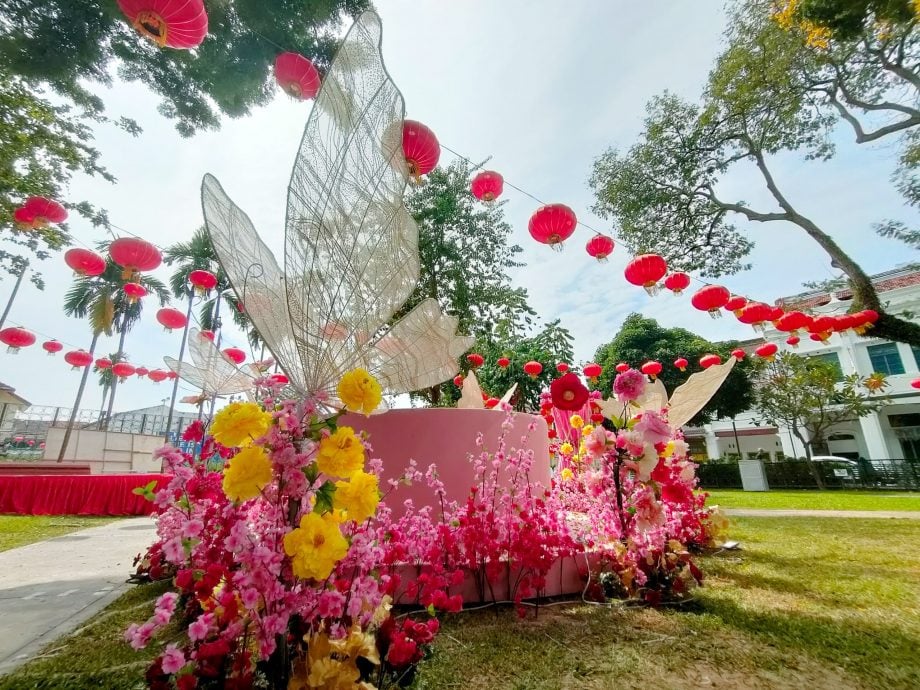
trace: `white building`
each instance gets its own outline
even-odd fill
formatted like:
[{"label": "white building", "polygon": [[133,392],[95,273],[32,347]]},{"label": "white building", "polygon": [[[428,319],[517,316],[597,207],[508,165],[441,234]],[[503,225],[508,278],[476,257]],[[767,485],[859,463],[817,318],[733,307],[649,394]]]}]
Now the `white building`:
[{"label": "white building", "polygon": [[[848,332],[834,335],[825,343],[815,342],[804,335],[795,351],[805,356],[819,357],[838,365],[843,375],[855,373],[865,377],[875,372],[885,373],[889,385],[885,392],[889,402],[880,411],[854,421],[841,423],[832,429],[827,437],[828,453],[845,457],[875,459],[920,459],[920,391],[911,387],[910,382],[920,376],[920,348],[870,337],[862,337]],[[771,427],[751,412],[740,415],[734,420],[719,420],[701,429],[685,429],[692,453],[712,458],[733,455],[768,457],[772,459],[804,456],[804,448],[788,429]],[[886,311],[920,322],[920,269],[898,269],[871,276]],[[809,292],[777,300],[776,304],[785,308],[805,310],[816,315],[833,315],[845,313],[850,308],[852,293],[848,288],[831,292]],[[789,335],[768,327],[764,337],[784,350],[793,350],[785,341]],[[759,338],[743,345],[750,352],[764,341]]]}]

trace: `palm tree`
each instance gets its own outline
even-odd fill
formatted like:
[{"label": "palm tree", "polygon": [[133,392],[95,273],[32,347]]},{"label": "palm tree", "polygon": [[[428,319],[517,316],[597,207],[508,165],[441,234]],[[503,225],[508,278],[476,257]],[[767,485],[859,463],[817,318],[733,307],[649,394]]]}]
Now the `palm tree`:
[{"label": "palm tree", "polygon": [[[97,247],[106,257],[106,270],[100,276],[77,276],[65,296],[64,307],[65,314],[79,318],[88,318],[93,336],[89,352],[94,355],[99,336],[103,333],[110,335],[119,332],[119,346],[113,362],[122,360],[125,335],[140,319],[143,308],[143,300],[131,302],[122,289],[126,281],[122,276],[122,269],[108,255],[108,242],[98,243]],[[62,461],[68,444],[74,422],[90,371],[90,367],[85,367],[59,455],[58,462]],[[142,275],[136,279],[162,306],[169,302],[169,292],[161,281],[149,275]],[[106,418],[110,417],[118,379],[112,376]]]}]

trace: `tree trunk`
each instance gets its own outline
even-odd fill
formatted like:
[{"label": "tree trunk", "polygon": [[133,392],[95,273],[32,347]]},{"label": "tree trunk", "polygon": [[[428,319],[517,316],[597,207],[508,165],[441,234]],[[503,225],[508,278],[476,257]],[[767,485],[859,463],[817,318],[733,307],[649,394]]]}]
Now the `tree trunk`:
[{"label": "tree trunk", "polygon": [[[85,366],[69,421],[62,442],[57,461],[59,463],[63,462],[76,418],[88,378],[90,371],[90,366]],[[99,337],[99,333],[94,333],[89,350],[89,355],[94,355],[97,342]]]},{"label": "tree trunk", "polygon": [[816,465],[812,460],[811,441],[806,441],[796,425],[792,427],[793,434],[801,441],[805,451],[806,463],[817,484],[818,490],[824,490],[826,487]]},{"label": "tree trunk", "polygon": [[428,389],[429,395],[429,401],[432,406],[438,406],[440,402],[441,396],[441,391],[440,384],[436,384],[438,385],[433,386]]},{"label": "tree trunk", "polygon": [[[109,398],[105,418],[105,429],[107,430],[111,419],[115,397],[118,381],[118,376],[113,375]],[[117,361],[121,361],[124,356],[123,351],[123,347],[126,335],[126,330],[124,327],[124,314],[122,317],[122,326],[120,330],[120,334],[118,348],[116,355]]]}]

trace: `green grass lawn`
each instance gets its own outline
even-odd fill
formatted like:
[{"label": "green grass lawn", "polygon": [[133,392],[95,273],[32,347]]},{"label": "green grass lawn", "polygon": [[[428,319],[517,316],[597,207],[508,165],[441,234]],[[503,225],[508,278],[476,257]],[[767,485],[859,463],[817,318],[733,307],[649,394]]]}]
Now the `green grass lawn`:
[{"label": "green grass lawn", "polygon": [[710,495],[708,503],[730,508],[787,509],[850,510],[893,511],[920,511],[920,493],[873,491],[838,491],[796,490],[757,492],[747,492],[740,490],[707,490]]},{"label": "green grass lawn", "polygon": [[0,551],[3,551],[90,527],[101,525],[118,518],[67,516],[36,516],[0,515]]},{"label": "green grass lawn", "polygon": [[[700,559],[708,580],[685,610],[608,607],[575,603],[541,609],[539,616],[521,620],[509,609],[461,613],[446,620],[431,657],[421,667],[416,690],[441,688],[490,689],[723,688],[920,688],[920,558],[920,521],[896,520],[739,518],[734,521],[730,537],[742,541],[743,550]],[[128,688],[142,683],[144,665],[157,648],[136,655],[120,637],[128,622],[146,620],[155,597],[163,590],[163,584],[134,588],[77,635],[53,643],[41,658],[0,680],[0,690],[24,688]]]}]

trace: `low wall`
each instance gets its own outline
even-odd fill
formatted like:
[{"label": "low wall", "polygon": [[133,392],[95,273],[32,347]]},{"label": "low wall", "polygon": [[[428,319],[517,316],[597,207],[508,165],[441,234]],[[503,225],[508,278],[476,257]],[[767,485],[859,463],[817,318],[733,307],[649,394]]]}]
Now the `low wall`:
[{"label": "low wall", "polygon": [[[71,435],[64,461],[69,463],[88,464],[94,474],[160,473],[161,462],[152,458],[153,451],[165,444],[163,437],[159,436],[112,432],[83,429],[74,429]],[[65,429],[59,428],[49,428],[46,440],[44,461],[57,460],[63,440]]]}]

